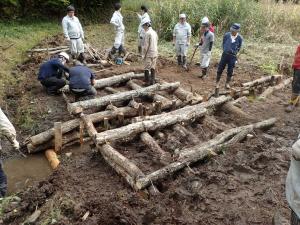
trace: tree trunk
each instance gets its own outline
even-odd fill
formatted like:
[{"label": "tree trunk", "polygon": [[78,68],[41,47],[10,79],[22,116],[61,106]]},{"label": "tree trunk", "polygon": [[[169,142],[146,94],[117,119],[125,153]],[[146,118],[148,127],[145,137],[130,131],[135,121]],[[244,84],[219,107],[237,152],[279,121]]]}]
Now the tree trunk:
[{"label": "tree trunk", "polygon": [[[128,72],[130,73],[127,73],[110,77],[97,80],[96,81],[94,87],[97,89],[99,89],[116,85],[121,83],[126,82],[131,79],[140,79],[144,77],[144,75],[142,74],[136,74],[132,72]],[[69,92],[69,86],[67,85],[62,88],[63,93],[64,92]]]},{"label": "tree trunk", "polygon": [[150,174],[143,178],[137,180],[136,185],[139,189],[143,189],[150,185],[151,183],[164,178],[185,167],[188,165],[196,162],[203,159],[208,156],[216,154],[215,151],[223,151],[227,147],[245,138],[247,134],[255,129],[263,128],[271,126],[276,122],[276,118],[271,118],[273,119],[266,120],[258,123],[232,129],[224,132],[218,135],[213,139],[203,144],[189,148],[183,151],[184,155],[179,157],[178,161],[171,164]]},{"label": "tree trunk", "polygon": [[70,106],[70,111],[71,113],[75,112],[77,108],[87,109],[92,108],[100,108],[109,104],[112,103],[129,100],[135,97],[140,97],[147,96],[152,93],[156,91],[165,90],[172,90],[178,88],[180,84],[179,82],[175,82],[177,83],[163,84],[164,85],[157,84],[144,88],[137,90],[127,91],[105,96],[100,98],[90,99],[92,100],[81,101],[69,104]]},{"label": "tree trunk", "polygon": [[262,84],[266,82],[269,82],[273,80],[281,79],[284,76],[280,75],[270,75],[272,76],[267,76],[260,78],[256,80],[250,81],[252,82],[243,83],[242,86],[245,87],[251,87],[256,86]]},{"label": "tree trunk", "polygon": [[291,78],[286,79],[281,83],[275,86],[267,88],[259,97],[258,99],[260,100],[264,100],[268,97],[273,94],[274,91],[280,90],[284,88],[292,82],[293,78],[294,77],[289,77]]}]

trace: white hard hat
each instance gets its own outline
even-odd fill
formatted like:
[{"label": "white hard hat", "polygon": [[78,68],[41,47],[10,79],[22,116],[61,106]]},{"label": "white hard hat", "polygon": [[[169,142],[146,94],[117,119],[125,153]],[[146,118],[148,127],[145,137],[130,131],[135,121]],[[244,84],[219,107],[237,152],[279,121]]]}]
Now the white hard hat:
[{"label": "white hard hat", "polygon": [[144,18],[141,22],[142,25],[144,25],[148,23],[149,24],[151,24],[151,22],[149,18]]},{"label": "white hard hat", "polygon": [[181,14],[180,13],[179,18],[186,18],[186,14]]},{"label": "white hard hat", "polygon": [[293,157],[297,160],[300,160],[300,139],[298,139],[292,146],[292,153]]},{"label": "white hard hat", "polygon": [[68,54],[65,52],[60,52],[59,55],[60,56],[64,57],[68,62],[69,60],[70,59]]},{"label": "white hard hat", "polygon": [[201,22],[202,24],[206,24],[210,22],[209,21],[208,17],[204,17]]}]

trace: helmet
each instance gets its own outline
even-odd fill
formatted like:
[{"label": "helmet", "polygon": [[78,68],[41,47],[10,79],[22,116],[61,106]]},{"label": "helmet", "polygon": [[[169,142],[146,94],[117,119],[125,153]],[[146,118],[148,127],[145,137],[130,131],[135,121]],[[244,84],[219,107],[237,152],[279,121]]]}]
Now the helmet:
[{"label": "helmet", "polygon": [[68,62],[70,58],[69,56],[66,52],[60,52],[58,56],[61,57],[65,58]]},{"label": "helmet", "polygon": [[147,26],[151,25],[151,20],[150,22],[149,18],[145,18],[141,21],[142,26],[145,25],[149,25]]},{"label": "helmet", "polygon": [[74,6],[70,5],[67,7],[67,12],[74,11],[75,11],[75,10]]}]

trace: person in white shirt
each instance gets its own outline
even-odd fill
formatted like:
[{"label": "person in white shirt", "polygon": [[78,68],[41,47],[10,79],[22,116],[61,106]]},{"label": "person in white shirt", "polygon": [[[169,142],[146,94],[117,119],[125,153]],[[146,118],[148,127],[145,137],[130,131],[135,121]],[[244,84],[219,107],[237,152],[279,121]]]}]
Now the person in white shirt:
[{"label": "person in white shirt", "polygon": [[75,13],[75,8],[71,5],[67,7],[67,15],[63,18],[62,23],[63,31],[65,39],[69,42],[70,46],[70,51],[73,59],[77,59],[77,58],[81,53],[81,57],[85,58],[84,57],[84,46],[83,42],[84,38],[84,33],[80,22],[78,18],[74,15]]},{"label": "person in white shirt", "polygon": [[179,21],[175,26],[173,32],[173,45],[174,45],[176,49],[176,53],[178,64],[178,65],[182,65],[186,70],[187,68],[187,60],[186,60],[188,48],[190,44],[191,31],[191,27],[189,23],[186,22],[186,15],[184,14],[180,14],[179,17]]},{"label": "person in white shirt", "polygon": [[150,20],[146,18],[142,21],[142,26],[145,31],[145,35],[144,39],[143,48],[142,50],[143,54],[142,56],[144,60],[144,70],[145,80],[147,85],[153,85],[155,82],[155,73],[156,65],[158,54],[158,36],[156,32],[152,29]]},{"label": "person in white shirt", "polygon": [[115,31],[115,37],[114,44],[110,52],[110,58],[113,58],[113,56],[118,50],[119,55],[123,54],[126,55],[126,51],[124,47],[125,31],[125,27],[123,23],[123,17],[121,13],[121,3],[117,3],[114,5],[115,11],[110,21],[111,24],[114,25]]},{"label": "person in white shirt", "polygon": [[148,12],[148,8],[146,6],[142,5],[141,8],[141,14],[139,14],[137,13],[138,18],[140,19],[140,23],[138,29],[138,51],[141,56],[142,54],[142,49],[145,33],[144,29],[142,27],[142,21],[146,19],[150,21],[151,22],[150,16],[149,16]]}]

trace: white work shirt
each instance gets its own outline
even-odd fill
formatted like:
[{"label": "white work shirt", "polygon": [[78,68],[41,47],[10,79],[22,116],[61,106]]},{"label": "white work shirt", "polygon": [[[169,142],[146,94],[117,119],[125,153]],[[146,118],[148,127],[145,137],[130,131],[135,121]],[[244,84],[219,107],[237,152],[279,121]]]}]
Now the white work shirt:
[{"label": "white work shirt", "polygon": [[68,15],[64,17],[62,21],[63,30],[65,38],[70,39],[74,38],[75,39],[80,38],[84,38],[84,33],[81,24],[79,20],[76,16],[70,17]]},{"label": "white work shirt", "polygon": [[138,15],[139,19],[140,19],[140,23],[138,29],[138,33],[141,34],[139,33],[144,33],[144,29],[142,27],[142,21],[145,19],[149,20],[150,21],[151,21],[150,18],[149,14],[147,12],[142,15]]},{"label": "white work shirt", "polygon": [[158,36],[156,32],[151,27],[147,30],[149,31],[146,31],[145,36],[143,48],[144,57],[157,57],[158,55],[158,50],[157,46],[158,42]]},{"label": "white work shirt", "polygon": [[113,14],[113,15],[111,19],[110,23],[114,25],[116,31],[124,31],[125,29],[125,27],[123,23],[123,17],[120,12],[121,11],[115,11]]},{"label": "white work shirt", "polygon": [[173,32],[173,36],[176,37],[176,43],[179,44],[186,44],[188,39],[191,35],[191,27],[189,23],[185,22],[184,24],[178,23],[175,26]]}]

